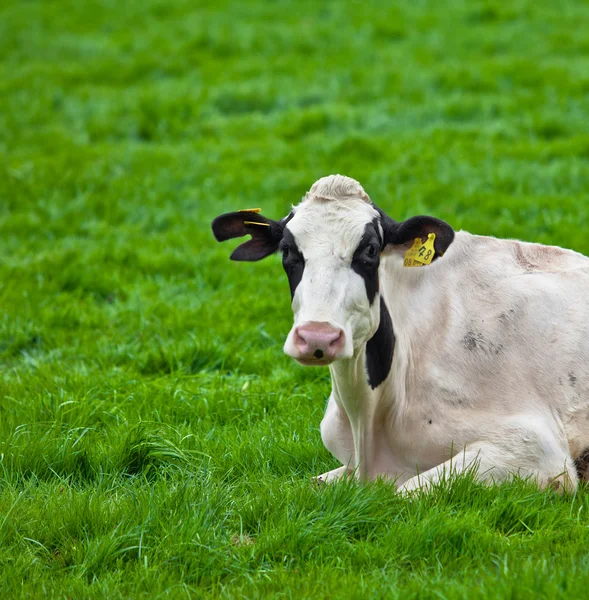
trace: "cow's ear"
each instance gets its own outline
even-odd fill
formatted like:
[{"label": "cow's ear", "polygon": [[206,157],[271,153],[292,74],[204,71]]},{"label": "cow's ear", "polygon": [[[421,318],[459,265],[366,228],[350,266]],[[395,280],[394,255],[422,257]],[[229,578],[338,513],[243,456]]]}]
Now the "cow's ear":
[{"label": "cow's ear", "polygon": [[289,219],[291,215],[280,221],[275,221],[267,218],[260,214],[258,209],[253,209],[223,214],[214,219],[212,223],[213,234],[217,240],[221,242],[229,239],[251,235],[251,239],[237,247],[230,256],[233,261],[255,261],[260,260],[275,252],[283,235],[284,226]]},{"label": "cow's ear", "polygon": [[434,246],[435,252],[434,260],[444,255],[448,248],[454,240],[455,234],[453,229],[450,225],[443,221],[434,217],[426,216],[418,216],[410,218],[403,222],[396,222],[386,215],[382,222],[384,235],[384,246],[390,245],[400,251],[404,251],[412,245],[418,237],[424,244],[428,238],[429,234],[435,234]]}]

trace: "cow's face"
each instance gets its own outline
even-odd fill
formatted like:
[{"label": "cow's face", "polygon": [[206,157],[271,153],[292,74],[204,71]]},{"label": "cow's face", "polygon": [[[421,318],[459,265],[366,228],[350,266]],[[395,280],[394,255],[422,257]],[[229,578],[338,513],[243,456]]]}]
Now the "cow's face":
[{"label": "cow's face", "polygon": [[258,260],[278,250],[282,253],[282,262],[290,284],[294,322],[284,347],[285,352],[304,365],[326,365],[336,360],[352,357],[376,332],[380,319],[379,284],[379,266],[383,252],[402,255],[417,237],[426,240],[429,233],[436,233],[436,257],[441,256],[453,239],[453,231],[447,224],[431,217],[415,217],[403,223],[393,221],[372,203],[358,182],[344,176],[328,176],[316,182],[300,204],[282,221],[272,221],[253,211],[223,214],[213,222],[213,230],[218,241],[250,233],[253,239],[238,247],[231,256],[235,260]]},{"label": "cow's face", "polygon": [[348,358],[374,334],[379,323],[378,274],[383,235],[378,211],[366,200],[356,197],[339,200],[322,200],[311,195],[294,210],[293,218],[287,223],[279,247],[291,289],[294,324],[285,343],[285,352],[303,364],[320,365],[329,363],[338,358]]}]

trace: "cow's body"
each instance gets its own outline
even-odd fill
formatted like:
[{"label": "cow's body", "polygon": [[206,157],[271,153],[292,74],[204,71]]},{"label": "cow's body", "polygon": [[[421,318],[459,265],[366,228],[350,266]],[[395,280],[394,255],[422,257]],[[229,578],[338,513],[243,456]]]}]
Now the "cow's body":
[{"label": "cow's body", "polygon": [[[295,323],[285,342],[285,351],[303,364],[330,365],[333,387],[321,428],[322,440],[343,466],[317,478],[330,482],[350,472],[364,480],[383,476],[393,479],[403,490],[426,489],[441,477],[476,466],[477,477],[486,481],[501,481],[515,474],[536,479],[540,485],[572,490],[587,473],[589,462],[589,259],[570,250],[454,232],[449,225],[431,217],[415,217],[399,224],[373,205],[360,185],[347,177],[331,176],[316,182],[301,204],[279,223],[250,211],[220,216],[212,226],[219,241],[251,233],[253,239],[239,247],[231,257],[237,260],[258,260],[280,248],[291,288]],[[403,261],[413,242],[424,245],[426,238],[435,240],[435,260],[429,265],[408,268]]]},{"label": "cow's body", "polygon": [[[352,382],[353,361],[365,359],[361,356],[330,366],[334,387],[321,428],[324,445],[345,465],[356,466],[352,430],[361,412],[365,430],[366,478],[388,475],[407,488],[426,485],[450,466],[477,463],[479,476],[500,480],[510,473],[536,477],[544,486],[560,476],[565,484],[576,484],[575,459],[581,466],[583,454],[589,446],[589,259],[575,252],[557,248],[459,233],[443,259],[426,268],[405,269],[399,256],[385,257],[380,264],[381,290],[391,315],[396,342],[392,367],[384,383],[373,390],[360,378]],[[323,477],[327,480],[344,473],[343,468]]]}]

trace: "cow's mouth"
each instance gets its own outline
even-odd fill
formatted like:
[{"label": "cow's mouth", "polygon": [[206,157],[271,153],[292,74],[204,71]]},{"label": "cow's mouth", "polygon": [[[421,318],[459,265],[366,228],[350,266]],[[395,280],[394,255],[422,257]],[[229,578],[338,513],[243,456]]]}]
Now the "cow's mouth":
[{"label": "cow's mouth", "polygon": [[315,352],[314,358],[309,358],[295,357],[295,360],[300,364],[304,366],[327,366],[334,362],[335,359],[326,357],[322,354],[321,357],[317,357]]}]

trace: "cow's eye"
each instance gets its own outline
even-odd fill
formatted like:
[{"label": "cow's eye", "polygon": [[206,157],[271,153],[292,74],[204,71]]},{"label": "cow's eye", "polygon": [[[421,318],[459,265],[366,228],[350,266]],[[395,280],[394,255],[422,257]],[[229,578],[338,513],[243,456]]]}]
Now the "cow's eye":
[{"label": "cow's eye", "polygon": [[366,252],[366,256],[369,258],[375,258],[377,254],[377,247],[373,245],[371,245],[367,247]]}]

